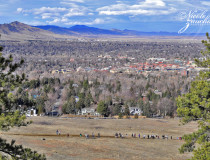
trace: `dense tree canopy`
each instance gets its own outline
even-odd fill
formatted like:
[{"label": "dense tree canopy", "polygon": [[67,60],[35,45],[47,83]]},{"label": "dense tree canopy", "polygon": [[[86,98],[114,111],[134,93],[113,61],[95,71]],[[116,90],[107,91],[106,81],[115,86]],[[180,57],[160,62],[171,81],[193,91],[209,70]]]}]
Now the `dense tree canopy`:
[{"label": "dense tree canopy", "polygon": [[[185,135],[184,138],[186,142],[180,149],[181,154],[182,153],[188,151],[193,151],[195,155],[191,158],[194,160],[209,160],[210,158],[210,124],[209,126],[210,120],[210,69],[210,38],[208,32],[207,34],[207,40],[201,42],[206,46],[206,50],[201,52],[203,56],[203,59],[201,60],[196,59],[197,65],[201,67],[205,67],[207,69],[203,71],[202,71],[194,82],[192,82],[191,87],[189,93],[183,95],[178,97],[177,99],[177,103],[178,109],[177,108],[178,115],[183,117],[182,121],[183,123],[187,123],[191,121],[198,121],[199,127],[198,131],[194,132],[193,134]],[[196,146],[195,148],[196,143],[199,144],[196,149]]]}]

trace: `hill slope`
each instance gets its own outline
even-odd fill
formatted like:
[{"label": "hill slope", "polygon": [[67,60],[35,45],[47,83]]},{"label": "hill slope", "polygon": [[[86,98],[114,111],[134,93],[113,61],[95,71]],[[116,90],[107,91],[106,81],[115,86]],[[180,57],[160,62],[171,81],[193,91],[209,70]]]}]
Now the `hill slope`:
[{"label": "hill slope", "polygon": [[4,40],[47,40],[63,38],[62,36],[49,31],[44,30],[34,27],[32,27],[23,23],[21,23],[16,21],[8,24],[0,24],[0,29],[1,39]]}]

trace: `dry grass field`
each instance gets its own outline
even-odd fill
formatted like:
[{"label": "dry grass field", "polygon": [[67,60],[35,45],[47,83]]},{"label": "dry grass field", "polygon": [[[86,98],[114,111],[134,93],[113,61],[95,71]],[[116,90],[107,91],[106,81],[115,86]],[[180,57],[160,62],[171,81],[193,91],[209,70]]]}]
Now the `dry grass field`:
[{"label": "dry grass field", "polygon": [[[196,123],[191,123],[184,126],[179,126],[179,120],[175,119],[72,119],[40,117],[32,117],[27,120],[33,120],[33,124],[26,127],[14,128],[8,132],[1,132],[1,137],[2,137],[8,140],[15,139],[17,144],[23,144],[23,146],[32,148],[32,149],[45,154],[49,160],[183,160],[189,158],[192,154],[179,154],[178,149],[184,142],[183,140],[176,140],[176,137],[192,132],[196,130]],[[79,137],[79,133],[92,135],[92,131],[96,136],[99,132],[101,136],[100,138],[91,138],[87,139],[84,137]],[[150,134],[159,135],[161,139],[141,139],[144,134]],[[115,132],[122,133],[123,135],[128,134],[128,138],[114,138]],[[132,138],[131,133],[141,134],[141,138]],[[162,134],[168,135],[170,139],[162,139]],[[61,133],[60,137],[56,135],[57,128]],[[69,133],[69,137],[65,136]],[[172,136],[172,141],[170,138]]]}]

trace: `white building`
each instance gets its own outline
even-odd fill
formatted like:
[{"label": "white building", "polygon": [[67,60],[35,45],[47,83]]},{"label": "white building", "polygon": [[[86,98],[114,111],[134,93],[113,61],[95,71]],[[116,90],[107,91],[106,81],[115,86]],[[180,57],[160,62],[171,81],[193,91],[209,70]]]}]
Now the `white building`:
[{"label": "white building", "polygon": [[37,116],[36,109],[29,109],[28,111],[27,109],[26,115],[27,117],[36,116]]},{"label": "white building", "polygon": [[140,116],[143,112],[142,112],[140,108],[136,107],[129,107],[130,115],[135,115],[136,114]]},{"label": "white building", "polygon": [[82,115],[88,115],[97,116],[101,115],[97,112],[96,112],[94,108],[84,108],[78,113]]}]

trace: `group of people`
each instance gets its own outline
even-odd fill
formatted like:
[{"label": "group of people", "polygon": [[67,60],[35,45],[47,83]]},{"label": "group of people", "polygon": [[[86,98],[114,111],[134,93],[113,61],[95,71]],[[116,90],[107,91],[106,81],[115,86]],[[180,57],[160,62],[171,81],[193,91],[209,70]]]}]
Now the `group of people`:
[{"label": "group of people", "polygon": [[[95,138],[95,133],[94,135],[93,131],[91,137],[89,134],[85,134],[85,137],[86,139],[91,138]],[[97,138],[100,138],[100,133],[98,133],[97,136]],[[82,134],[80,132],[80,137],[82,137]]]},{"label": "group of people", "polygon": [[[145,135],[145,133],[142,137],[144,138],[142,139],[160,139],[160,136],[158,135]],[[124,135],[120,133],[115,133],[115,138],[124,138]],[[136,137],[141,138],[141,134],[139,133],[140,134],[132,133],[131,136],[133,138],[138,138]],[[166,135],[162,135],[162,139],[169,139],[169,137]],[[182,137],[177,137],[178,140],[182,140]],[[125,137],[128,137],[128,134],[125,134]],[[170,139],[174,139],[172,138],[174,137],[170,136]]]},{"label": "group of people", "polygon": [[[124,135],[120,133],[118,134],[119,133],[115,133],[115,138],[121,137],[119,138],[124,138]],[[127,138],[127,133],[126,136]]]},{"label": "group of people", "polygon": [[[79,134],[80,138],[81,137],[85,136],[86,139],[90,138],[94,139],[95,137],[100,138],[101,136],[99,132],[96,136],[92,131],[92,134],[91,135],[87,134],[82,135],[82,133]],[[150,134],[146,135],[144,134],[142,137],[144,139],[160,139],[160,136],[158,135],[148,135]],[[116,138],[127,138],[129,137],[128,134],[123,135],[122,133],[118,133],[116,132],[114,136]],[[137,136],[140,140],[141,136],[141,134],[132,133],[131,136],[133,138],[137,138]],[[169,137],[166,135],[162,135],[162,139],[169,139]],[[58,129],[56,132],[56,135],[60,135],[60,131]],[[179,140],[182,140],[182,137],[178,137],[175,139]],[[170,136],[170,139],[174,139],[172,138],[174,137]],[[69,134],[66,135],[69,137]]]}]

